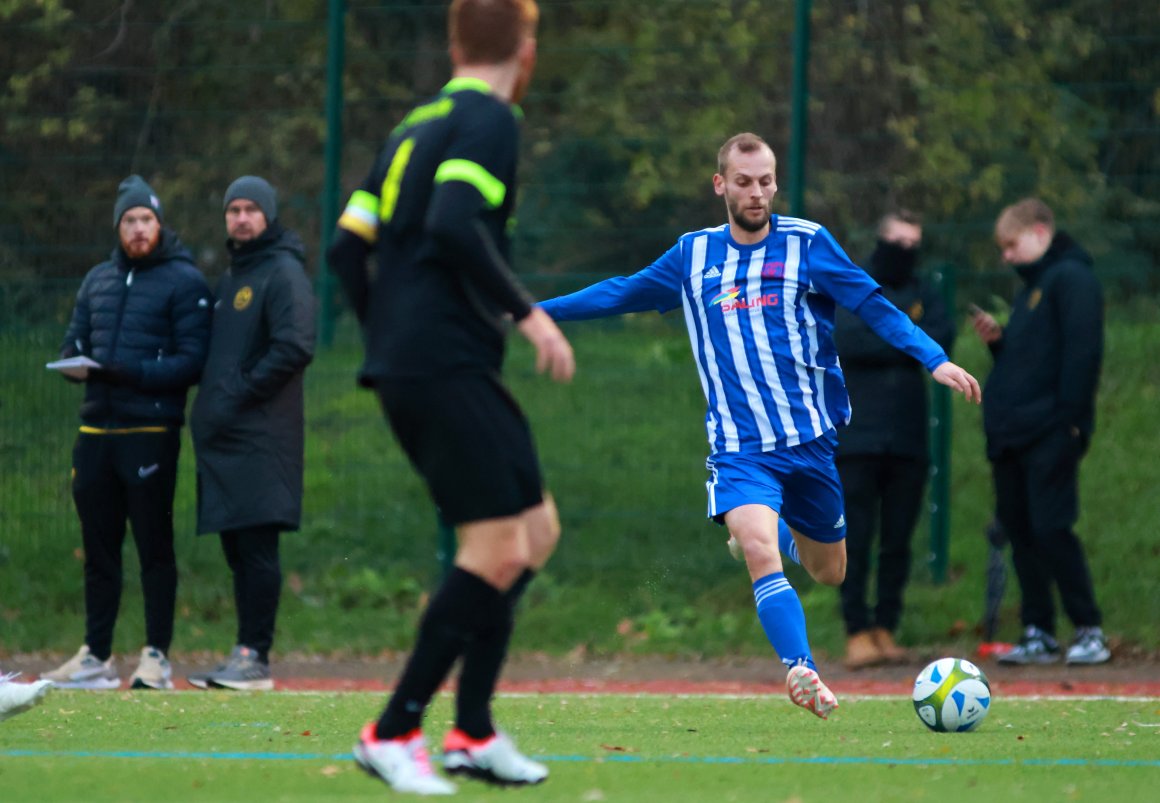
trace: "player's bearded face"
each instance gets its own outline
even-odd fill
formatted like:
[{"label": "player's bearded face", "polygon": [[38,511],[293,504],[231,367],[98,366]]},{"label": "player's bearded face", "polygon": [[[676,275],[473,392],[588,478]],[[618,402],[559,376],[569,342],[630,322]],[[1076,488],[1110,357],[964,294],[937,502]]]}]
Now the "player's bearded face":
[{"label": "player's bearded face", "polygon": [[772,213],[773,194],[771,193],[766,197],[755,197],[748,191],[737,193],[726,192],[726,200],[732,221],[741,228],[747,231],[756,232],[761,230],[769,223]]},{"label": "player's bearded face", "polygon": [[120,221],[118,229],[122,249],[130,259],[140,259],[153,252],[159,242],[161,231],[160,221],[152,211],[145,207],[135,207],[125,212]]},{"label": "player's bearded face", "polygon": [[767,226],[771,218],[773,201],[777,188],[775,174],[776,164],[772,152],[765,147],[749,152],[734,151],[730,156],[725,172],[714,177],[716,192],[724,197],[732,224],[748,232],[759,232]]}]

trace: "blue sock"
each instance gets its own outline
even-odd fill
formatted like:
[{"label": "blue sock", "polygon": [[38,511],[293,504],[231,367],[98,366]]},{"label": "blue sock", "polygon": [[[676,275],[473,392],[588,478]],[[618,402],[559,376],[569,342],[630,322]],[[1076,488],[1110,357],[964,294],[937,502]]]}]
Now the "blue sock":
[{"label": "blue sock", "polygon": [[788,667],[802,664],[816,670],[809,647],[804,612],[798,595],[780,571],[758,579],[753,585],[757,615],[769,641],[783,663]]},{"label": "blue sock", "polygon": [[787,557],[796,564],[801,565],[798,549],[790,528],[783,518],[779,516],[778,521],[778,536],[779,550],[781,554]]}]

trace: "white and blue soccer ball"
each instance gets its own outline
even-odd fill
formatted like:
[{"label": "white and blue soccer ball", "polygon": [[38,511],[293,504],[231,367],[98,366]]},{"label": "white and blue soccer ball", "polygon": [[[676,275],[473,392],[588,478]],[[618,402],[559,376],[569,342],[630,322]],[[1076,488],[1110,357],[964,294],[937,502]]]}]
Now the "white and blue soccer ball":
[{"label": "white and blue soccer ball", "polygon": [[978,667],[968,660],[947,657],[935,661],[926,666],[916,677],[912,697],[917,715],[927,727],[937,732],[959,732],[973,730],[984,720],[990,708],[991,698],[990,686],[984,674]]}]

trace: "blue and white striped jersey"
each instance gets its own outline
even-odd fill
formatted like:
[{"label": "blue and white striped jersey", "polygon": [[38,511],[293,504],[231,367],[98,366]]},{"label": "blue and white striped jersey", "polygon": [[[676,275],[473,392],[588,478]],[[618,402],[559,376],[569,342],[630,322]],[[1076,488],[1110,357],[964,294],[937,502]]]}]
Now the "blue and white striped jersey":
[{"label": "blue and white striped jersey", "polygon": [[836,303],[862,316],[884,339],[915,357],[931,371],[948,358],[941,348],[913,324],[907,316],[881,297],[877,283],[852,262],[827,230],[815,222],[789,217],[773,216],[768,237],[754,245],[740,245],[731,237],[728,225],[688,233],[653,264],[630,276],[607,279],[578,292],[543,302],[539,305],[556,320],[579,320],[653,309],[664,313],[681,305],[707,404],[705,423],[711,453],[772,451],[808,442],[849,421],[851,408],[832,336]]}]

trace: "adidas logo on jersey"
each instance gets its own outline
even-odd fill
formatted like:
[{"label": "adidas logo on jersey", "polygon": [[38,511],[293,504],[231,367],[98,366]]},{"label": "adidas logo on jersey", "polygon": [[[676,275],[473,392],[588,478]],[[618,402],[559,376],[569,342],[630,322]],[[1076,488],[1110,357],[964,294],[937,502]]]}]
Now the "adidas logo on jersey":
[{"label": "adidas logo on jersey", "polygon": [[710,279],[717,278],[721,276],[721,272],[719,266],[713,266],[703,273],[703,279]]},{"label": "adidas logo on jersey", "polygon": [[833,526],[834,529],[838,529],[844,527],[846,523],[845,520],[844,514],[841,514],[836,522]]}]

